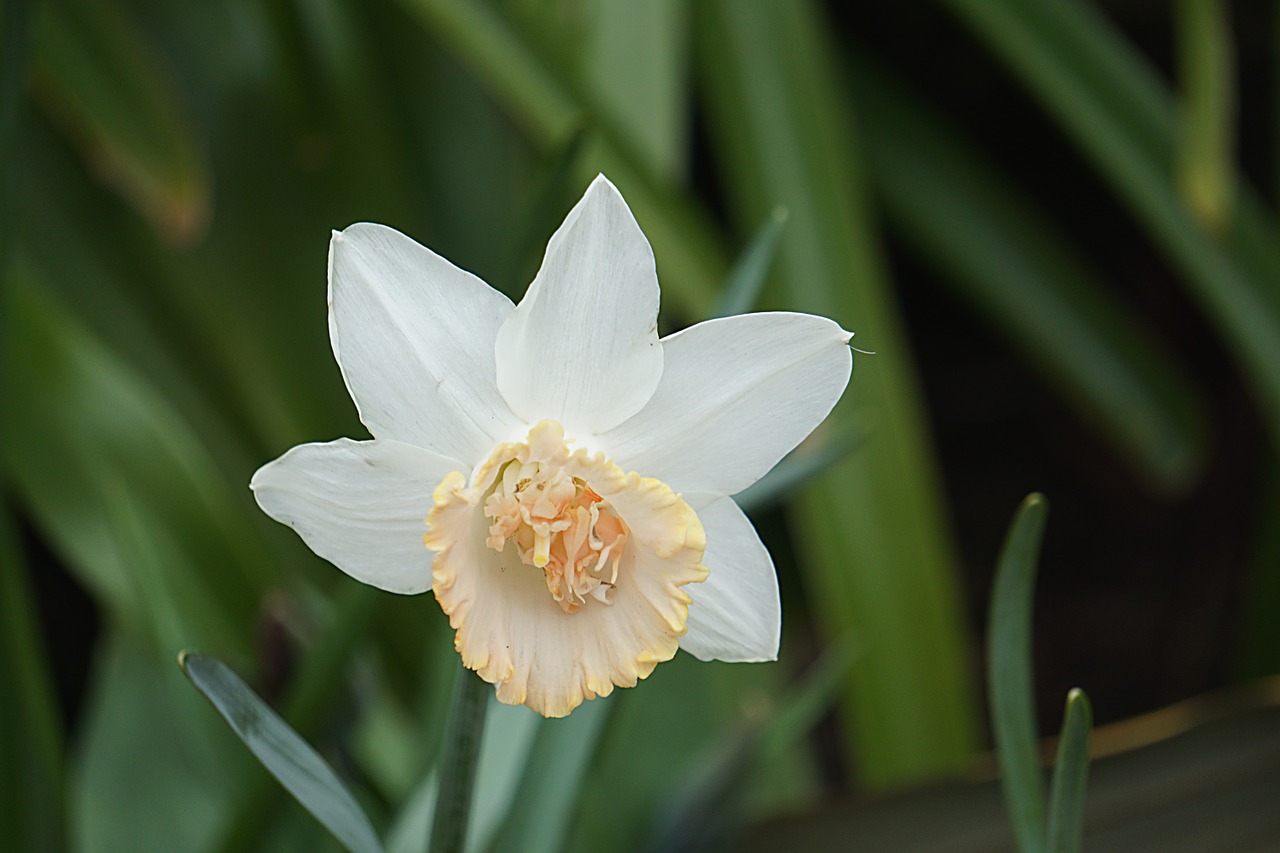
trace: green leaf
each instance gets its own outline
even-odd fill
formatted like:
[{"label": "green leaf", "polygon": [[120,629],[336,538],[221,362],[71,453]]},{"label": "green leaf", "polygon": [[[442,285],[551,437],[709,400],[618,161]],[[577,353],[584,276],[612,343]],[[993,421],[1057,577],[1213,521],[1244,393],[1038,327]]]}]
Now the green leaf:
[{"label": "green leaf", "polygon": [[713,313],[715,317],[731,316],[752,311],[760,297],[772,265],[781,233],[787,219],[787,211],[779,206],[773,209],[731,271]]},{"label": "green leaf", "polygon": [[[304,738],[314,736],[329,720],[338,701],[352,655],[357,645],[362,642],[377,612],[378,605],[386,600],[386,594],[372,587],[355,583],[342,586],[333,619],[318,631],[318,638],[298,667],[289,683],[281,705],[288,724]],[[279,788],[261,774],[253,774],[252,779],[245,782],[236,803],[234,816],[220,839],[220,850],[239,851],[250,846],[267,832],[283,798]]]},{"label": "green leaf", "polygon": [[178,657],[179,664],[194,686],[206,697],[235,733],[264,766],[345,848],[353,853],[379,853],[382,849],[375,832],[355,799],[324,760],[232,671],[215,658],[185,652]]},{"label": "green leaf", "polygon": [[1037,562],[1048,509],[1046,499],[1035,493],[1026,498],[1013,519],[1000,556],[992,593],[988,634],[988,676],[989,698],[1003,793],[1019,846],[1023,853],[1035,853],[1044,849],[1045,827],[1044,785],[1038,758],[1031,661],[1032,637],[1032,609]]},{"label": "green leaf", "polygon": [[1228,14],[1229,6],[1224,0],[1180,0],[1172,5],[1181,93],[1177,139],[1176,181],[1184,204],[1211,233],[1222,233],[1229,227],[1234,205],[1234,124],[1235,120],[1234,51]]},{"label": "green leaf", "polygon": [[1077,687],[1068,693],[1064,719],[1051,788],[1048,827],[1047,850],[1051,853],[1080,853],[1082,842],[1086,786],[1089,764],[1089,745],[1092,716],[1091,706],[1085,693]]},{"label": "green leaf", "polygon": [[682,0],[650,0],[639,4],[630,0],[591,0],[588,11],[591,23],[586,40],[582,70],[586,88],[631,149],[648,174],[665,183],[674,183],[684,175],[689,144],[687,51],[688,7]]},{"label": "green leaf", "polygon": [[184,242],[203,232],[210,208],[210,182],[193,126],[172,85],[173,74],[165,68],[154,47],[126,14],[126,7],[83,0],[51,0],[40,4],[35,27],[36,92],[39,99],[81,147],[87,160],[166,236]]},{"label": "green leaf", "polygon": [[853,64],[877,181],[893,224],[916,252],[934,265],[943,281],[986,317],[1036,364],[1159,492],[1183,493],[1194,483],[1205,457],[1204,402],[1164,348],[1147,333],[1142,319],[1128,314],[1098,274],[1086,265],[1044,211],[990,163],[950,125],[884,67],[864,60]]},{"label": "green leaf", "polygon": [[41,632],[26,563],[8,508],[0,503],[0,696],[5,697],[0,703],[0,837],[17,849],[57,851],[65,848],[63,776],[65,741],[61,712],[56,701],[48,657]]},{"label": "green leaf", "polygon": [[968,675],[967,637],[948,530],[937,497],[941,491],[906,337],[892,300],[870,214],[858,145],[823,22],[812,3],[732,2],[698,3],[697,34],[714,155],[740,227],[753,228],[778,204],[789,210],[787,240],[780,246],[778,276],[783,291],[768,296],[774,306],[826,315],[866,336],[880,355],[860,365],[833,423],[868,421],[876,428],[859,453],[848,456],[795,502],[792,517],[807,588],[822,592],[811,602],[828,637],[852,631],[862,654],[845,687],[843,713],[846,752],[864,783],[884,787],[953,772],[966,765],[976,741],[976,709]]}]

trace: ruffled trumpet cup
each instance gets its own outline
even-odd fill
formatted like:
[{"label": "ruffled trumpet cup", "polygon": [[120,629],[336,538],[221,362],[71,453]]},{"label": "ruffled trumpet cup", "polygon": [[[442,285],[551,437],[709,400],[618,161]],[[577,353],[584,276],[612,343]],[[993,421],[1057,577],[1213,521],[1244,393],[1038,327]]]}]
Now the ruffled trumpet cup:
[{"label": "ruffled trumpet cup", "polygon": [[542,267],[519,305],[387,226],[356,224],[332,236],[329,264],[329,325],[334,354],[372,440],[299,445],[257,471],[250,486],[264,512],[295,529],[311,549],[359,581],[405,595],[432,590],[452,625],[462,662],[496,687],[499,700],[561,717],[585,700],[634,684],[682,648],[703,660],[756,661],[776,659],[780,628],[778,589],[772,562],[750,523],[730,497],[761,477],[826,417],[847,385],[851,369],[850,334],[828,319],[796,313],[759,313],[708,321],[659,340],[656,331],[659,291],[652,251],[618,191],[601,175],[550,239]]}]

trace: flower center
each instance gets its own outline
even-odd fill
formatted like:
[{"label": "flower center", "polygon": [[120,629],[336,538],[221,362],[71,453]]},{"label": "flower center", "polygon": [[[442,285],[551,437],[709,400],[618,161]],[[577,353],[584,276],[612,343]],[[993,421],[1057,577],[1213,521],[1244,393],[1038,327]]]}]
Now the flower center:
[{"label": "flower center", "polygon": [[574,613],[591,598],[609,605],[617,581],[619,566],[631,531],[611,506],[580,477],[572,476],[554,462],[510,460],[504,466],[484,505],[484,516],[491,520],[486,546],[500,553],[511,540],[523,564],[543,570],[548,591],[565,612]]}]

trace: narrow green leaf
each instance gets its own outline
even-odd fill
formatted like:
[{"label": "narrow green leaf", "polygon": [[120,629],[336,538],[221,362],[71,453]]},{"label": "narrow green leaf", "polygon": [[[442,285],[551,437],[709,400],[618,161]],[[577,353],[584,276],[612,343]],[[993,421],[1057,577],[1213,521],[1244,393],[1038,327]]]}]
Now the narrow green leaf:
[{"label": "narrow green leaf", "polygon": [[179,664],[192,683],[211,703],[245,745],[263,765],[345,848],[353,853],[379,853],[382,849],[375,832],[355,799],[324,760],[232,671],[215,658],[185,652],[178,657]]},{"label": "narrow green leaf", "polygon": [[65,848],[64,823],[63,767],[65,742],[61,713],[56,701],[49,662],[37,618],[37,611],[28,576],[28,568],[7,507],[0,503],[0,696],[5,697],[0,703],[0,837],[15,849],[57,851]]},{"label": "narrow green leaf", "polygon": [[507,817],[494,841],[491,853],[554,853],[564,849],[580,790],[588,781],[587,771],[612,705],[608,700],[599,699],[582,705],[566,718],[542,721],[539,728]]},{"label": "narrow green leaf", "polygon": [[1179,493],[1192,486],[1204,460],[1204,402],[1164,348],[1146,332],[1142,319],[1128,314],[1101,279],[1070,247],[1069,242],[1032,198],[1025,195],[942,118],[884,67],[864,60],[853,64],[876,177],[893,224],[920,256],[933,264],[941,277],[1027,355],[1122,453],[1157,491]]},{"label": "narrow green leaf", "polygon": [[1176,180],[1183,202],[1206,228],[1215,233],[1224,233],[1233,214],[1235,97],[1234,74],[1234,50],[1228,17],[1229,5],[1221,0],[1179,0],[1173,6],[1178,68],[1181,92],[1177,141]]},{"label": "narrow green leaf", "polygon": [[992,592],[988,633],[988,679],[989,699],[1004,797],[1017,841],[1023,853],[1042,851],[1045,832],[1044,786],[1037,752],[1037,732],[1033,696],[1033,680],[1031,664],[1032,634],[1032,609],[1037,562],[1048,509],[1046,499],[1034,493],[1023,501],[1009,529],[998,563]]},{"label": "narrow green leaf", "polygon": [[89,163],[150,219],[156,230],[175,240],[189,240],[203,231],[210,209],[210,181],[191,123],[172,85],[173,76],[165,69],[155,49],[126,15],[126,7],[83,0],[50,0],[39,5],[35,34],[37,97],[81,146]]},{"label": "narrow green leaf", "polygon": [[787,218],[786,208],[777,207],[773,209],[731,271],[712,315],[718,317],[732,316],[753,310],[763,289],[772,265],[780,237]]},{"label": "narrow green leaf", "polygon": [[[353,650],[362,641],[385,594],[375,588],[360,584],[344,584],[338,601],[334,617],[319,634],[318,641],[305,657],[289,685],[282,703],[284,717],[291,728],[305,738],[313,736],[320,731],[338,700]],[[260,774],[254,774],[251,781],[245,781],[236,803],[235,813],[222,835],[218,849],[232,853],[246,849],[267,832],[283,798],[280,789]]]},{"label": "narrow green leaf", "polygon": [[674,183],[684,176],[689,145],[689,102],[686,46],[688,7],[682,0],[650,0],[639,4],[629,0],[590,0],[590,26],[586,40],[583,67],[584,85],[621,135],[627,139],[646,172],[665,183]]},{"label": "narrow green leaf", "polygon": [[976,742],[976,709],[967,672],[966,636],[949,535],[937,497],[941,492],[905,333],[893,303],[870,213],[859,148],[825,25],[812,3],[725,2],[698,3],[696,27],[715,161],[725,170],[722,182],[741,226],[753,228],[778,204],[789,210],[787,238],[778,250],[780,293],[768,296],[773,306],[824,314],[865,336],[879,355],[859,367],[832,423],[868,421],[877,427],[859,453],[848,456],[805,491],[792,513],[808,588],[822,591],[812,602],[824,631],[833,636],[852,630],[863,656],[848,678],[843,706],[847,754],[864,782],[881,787],[914,781],[963,768]]},{"label": "narrow green leaf", "polygon": [[1088,698],[1082,690],[1075,688],[1068,693],[1050,795],[1047,848],[1050,853],[1080,853],[1082,842],[1086,786],[1089,764],[1089,743],[1092,724],[1092,711]]}]

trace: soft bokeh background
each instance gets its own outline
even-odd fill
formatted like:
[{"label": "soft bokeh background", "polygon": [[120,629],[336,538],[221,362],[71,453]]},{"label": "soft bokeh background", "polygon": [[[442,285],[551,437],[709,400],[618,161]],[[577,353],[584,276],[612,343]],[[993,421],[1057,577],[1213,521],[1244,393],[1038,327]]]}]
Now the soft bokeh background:
[{"label": "soft bokeh background", "polygon": [[455,660],[445,620],[430,597],[400,598],[358,586],[256,510],[246,485],[254,468],[300,441],[364,435],[328,348],[324,292],[328,231],[363,219],[394,225],[517,299],[537,267],[546,239],[595,173],[605,171],[627,198],[657,253],[666,332],[722,311],[731,270],[769,260],[768,284],[752,306],[826,313],[859,334],[854,379],[837,413],[787,464],[826,472],[795,487],[776,477],[748,505],[778,564],[786,611],[778,665],[705,665],[682,655],[641,685],[554,722],[502,707],[491,716],[472,845],[503,850],[703,849],[752,841],[760,849],[995,849],[1010,844],[991,779],[981,663],[991,570],[1010,514],[1027,491],[1043,490],[1052,503],[1035,616],[1040,733],[1055,733],[1068,687],[1086,687],[1102,729],[1089,816],[1096,849],[1265,850],[1279,836],[1280,736],[1274,675],[1280,668],[1280,268],[1276,4],[960,0],[874,4],[716,0],[211,0],[5,0],[0,131],[6,185],[0,227],[4,280],[0,661],[0,848],[120,851],[324,849],[332,843],[250,758],[173,663],[177,651],[193,647],[228,660],[348,778],[393,850],[417,850]]}]

